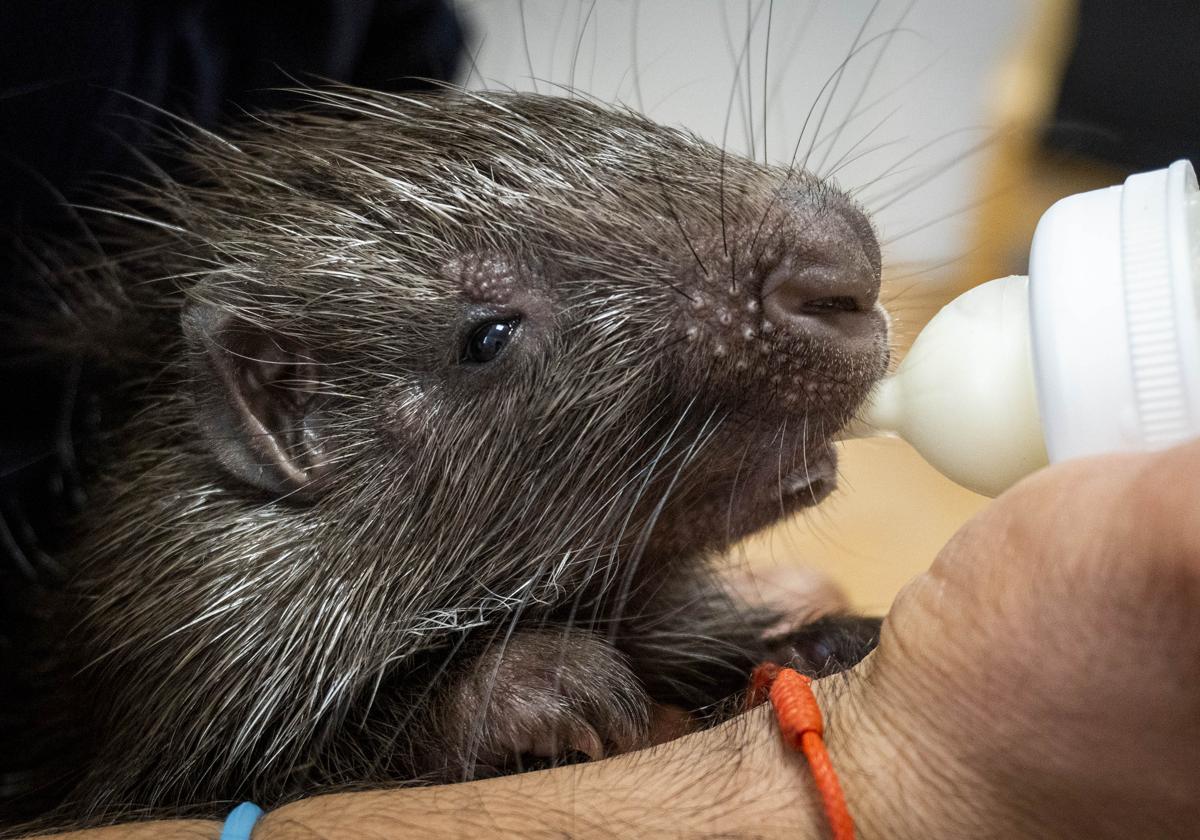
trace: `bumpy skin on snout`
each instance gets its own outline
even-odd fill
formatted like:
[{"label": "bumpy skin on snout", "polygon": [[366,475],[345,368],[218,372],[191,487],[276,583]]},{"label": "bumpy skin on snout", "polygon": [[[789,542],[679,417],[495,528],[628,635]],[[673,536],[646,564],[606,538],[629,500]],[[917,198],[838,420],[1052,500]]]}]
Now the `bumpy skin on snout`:
[{"label": "bumpy skin on snout", "polygon": [[656,703],[701,711],[736,693],[756,658],[797,654],[814,669],[870,645],[874,624],[847,622],[829,638],[763,639],[780,617],[741,608],[709,578],[705,560],[740,538],[825,497],[836,481],[831,440],[887,366],[886,323],[877,302],[881,257],[868,220],[841,191],[802,172],[753,163],[632,113],[573,99],[491,93],[396,97],[333,89],[312,94],[311,113],[268,116],[229,136],[187,135],[191,173],[128,196],[108,226],[106,258],[60,276],[56,293],[70,317],[45,316],[46,335],[115,377],[86,513],[69,560],[72,582],[59,607],[65,643],[86,751],[63,813],[84,819],[250,798],[266,805],[328,786],[477,777],[566,752],[591,758],[644,743]]}]

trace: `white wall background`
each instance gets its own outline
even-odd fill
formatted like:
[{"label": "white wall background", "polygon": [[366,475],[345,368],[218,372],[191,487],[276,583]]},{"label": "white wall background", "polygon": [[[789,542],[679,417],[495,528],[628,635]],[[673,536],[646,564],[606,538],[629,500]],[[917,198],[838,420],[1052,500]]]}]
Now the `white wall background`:
[{"label": "white wall background", "polygon": [[954,261],[966,248],[982,155],[974,152],[990,136],[989,103],[999,60],[1012,49],[1037,0],[666,0],[459,0],[458,7],[474,26],[474,62],[469,85],[567,93],[571,88],[609,102],[623,102],[666,124],[683,126],[734,151],[786,164],[796,148],[813,170],[830,173],[875,213],[889,262],[929,267],[922,279],[931,286],[953,273]]}]

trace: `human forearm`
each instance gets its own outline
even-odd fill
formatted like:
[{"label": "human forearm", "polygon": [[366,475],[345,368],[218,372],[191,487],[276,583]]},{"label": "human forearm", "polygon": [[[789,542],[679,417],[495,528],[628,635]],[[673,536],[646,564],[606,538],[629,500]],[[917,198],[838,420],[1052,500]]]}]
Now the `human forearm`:
[{"label": "human forearm", "polygon": [[221,832],[221,824],[215,821],[197,820],[177,820],[173,821],[158,820],[150,822],[131,823],[50,835],[35,835],[46,840],[217,840]]},{"label": "human forearm", "polygon": [[376,840],[416,836],[461,837],[544,837],[603,838],[627,836],[776,836],[802,839],[824,837],[823,818],[809,785],[804,761],[783,747],[768,709],[762,707],[726,725],[638,753],[591,764],[444,787],[323,796],[293,803],[265,816],[255,834],[255,840],[277,840],[334,835]]},{"label": "human forearm", "polygon": [[[324,795],[297,801],[267,813],[254,829],[253,840],[302,840],[331,837],[385,840],[422,836],[445,838],[542,837],[603,838],[637,836],[696,836],[825,838],[824,818],[812,789],[804,760],[783,745],[768,707],[763,706],[713,730],[697,733],[649,750],[594,763],[454,785]],[[133,824],[55,835],[54,840],[215,840],[221,832],[218,822],[180,821]],[[816,687],[823,707],[834,704],[842,692],[825,681]],[[830,745],[836,763],[846,738]],[[830,719],[830,736],[838,723]]]}]

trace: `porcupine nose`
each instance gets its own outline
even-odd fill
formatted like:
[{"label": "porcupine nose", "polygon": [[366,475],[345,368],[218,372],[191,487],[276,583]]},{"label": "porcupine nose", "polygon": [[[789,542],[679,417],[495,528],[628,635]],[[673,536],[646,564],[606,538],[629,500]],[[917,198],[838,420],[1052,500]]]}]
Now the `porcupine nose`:
[{"label": "porcupine nose", "polygon": [[799,225],[790,252],[766,275],[761,292],[764,317],[777,328],[798,334],[842,340],[869,337],[878,329],[874,312],[880,289],[879,249],[869,225],[855,210],[830,214],[814,224]]}]

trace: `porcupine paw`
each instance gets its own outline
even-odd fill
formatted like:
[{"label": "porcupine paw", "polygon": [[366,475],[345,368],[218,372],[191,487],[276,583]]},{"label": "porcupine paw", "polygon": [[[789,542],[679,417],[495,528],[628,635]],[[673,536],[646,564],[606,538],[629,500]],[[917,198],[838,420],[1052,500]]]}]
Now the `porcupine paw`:
[{"label": "porcupine paw", "polygon": [[725,579],[727,588],[738,600],[757,611],[763,621],[760,641],[765,647],[766,659],[780,665],[789,665],[813,677],[826,676],[853,667],[877,645],[882,619],[849,614],[849,602],[843,591],[824,573],[800,567],[788,566],[774,569],[744,572]]},{"label": "porcupine paw", "polygon": [[764,638],[769,654],[768,658],[777,664],[790,666],[813,677],[824,677],[853,667],[875,648],[878,642],[882,619],[844,614],[835,614],[825,616],[801,626],[778,633],[768,633]]},{"label": "porcupine paw", "polygon": [[649,745],[652,704],[620,652],[590,633],[547,630],[514,634],[506,643],[498,642],[472,661],[451,687],[444,705],[444,731],[454,733],[455,748],[448,757],[459,768],[458,779],[474,778],[603,758]]}]

